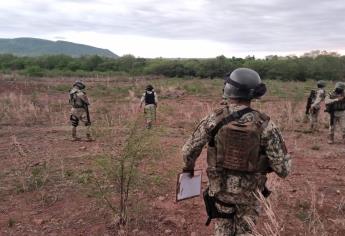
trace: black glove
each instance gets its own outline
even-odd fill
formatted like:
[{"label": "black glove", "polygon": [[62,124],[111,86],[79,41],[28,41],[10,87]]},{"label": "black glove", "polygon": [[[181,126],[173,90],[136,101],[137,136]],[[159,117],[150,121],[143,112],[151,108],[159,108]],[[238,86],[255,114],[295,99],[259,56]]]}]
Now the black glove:
[{"label": "black glove", "polygon": [[191,179],[194,175],[194,169],[192,168],[184,167],[182,172],[185,173],[189,173],[189,177],[191,177]]}]

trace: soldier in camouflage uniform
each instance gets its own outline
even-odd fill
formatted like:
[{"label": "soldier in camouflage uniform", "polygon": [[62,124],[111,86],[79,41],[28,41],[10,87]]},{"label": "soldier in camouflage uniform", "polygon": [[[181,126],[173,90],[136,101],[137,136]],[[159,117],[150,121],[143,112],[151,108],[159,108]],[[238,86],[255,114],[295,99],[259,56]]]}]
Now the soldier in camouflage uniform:
[{"label": "soldier in camouflage uniform", "polygon": [[290,173],[291,161],[286,149],[284,141],[278,128],[265,114],[250,108],[251,100],[262,96],[267,91],[259,76],[255,71],[245,68],[238,68],[231,73],[224,88],[224,96],[228,99],[229,105],[219,108],[201,120],[191,137],[187,140],[182,149],[183,160],[185,165],[183,171],[193,174],[195,163],[205,145],[208,144],[207,155],[207,173],[209,181],[207,194],[215,199],[215,206],[218,212],[227,214],[227,217],[216,217],[215,228],[215,235],[219,236],[240,235],[251,235],[252,231],[249,222],[255,222],[259,214],[259,203],[254,194],[257,191],[265,192],[266,174],[273,171],[279,176],[284,178]]},{"label": "soldier in camouflage uniform", "polygon": [[80,139],[77,135],[77,125],[78,127],[80,121],[83,122],[86,127],[86,135],[87,141],[92,141],[90,130],[91,123],[88,111],[89,102],[86,93],[82,90],[85,89],[85,85],[80,81],[76,81],[72,88],[69,92],[70,98],[69,97],[69,102],[72,107],[70,115],[70,120],[72,127],[72,140],[75,141],[79,141]]},{"label": "soldier in camouflage uniform", "polygon": [[144,111],[145,116],[146,120],[146,128],[150,129],[152,127],[152,123],[156,120],[156,109],[158,105],[158,96],[154,89],[152,85],[147,85],[145,93],[144,92],[141,99],[140,108],[141,108],[143,103],[145,104]]},{"label": "soldier in camouflage uniform", "polygon": [[326,93],[324,88],[325,88],[326,83],[323,81],[318,81],[317,84],[318,89],[315,91],[315,95],[311,102],[311,105],[309,115],[310,127],[311,131],[315,131],[317,130],[318,120],[319,115],[321,106],[320,107],[321,102],[325,100]]},{"label": "soldier in camouflage uniform", "polygon": [[341,82],[337,82],[335,86],[335,89],[327,95],[325,101],[326,107],[326,111],[330,113],[330,122],[328,142],[329,144],[333,144],[334,142],[334,138],[335,130],[337,126],[341,129],[343,141],[345,142],[345,83]]}]

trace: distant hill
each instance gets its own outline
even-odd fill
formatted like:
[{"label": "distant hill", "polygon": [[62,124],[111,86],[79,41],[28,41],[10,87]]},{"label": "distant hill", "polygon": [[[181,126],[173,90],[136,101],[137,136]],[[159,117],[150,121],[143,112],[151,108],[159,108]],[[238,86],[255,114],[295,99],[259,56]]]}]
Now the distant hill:
[{"label": "distant hill", "polygon": [[65,41],[54,41],[32,38],[15,38],[13,39],[0,39],[0,54],[11,54],[19,56],[31,56],[54,55],[61,54],[68,55],[74,57],[79,57],[85,55],[96,55],[113,58],[117,58],[119,56],[107,49],[103,49],[81,44],[78,44]]}]

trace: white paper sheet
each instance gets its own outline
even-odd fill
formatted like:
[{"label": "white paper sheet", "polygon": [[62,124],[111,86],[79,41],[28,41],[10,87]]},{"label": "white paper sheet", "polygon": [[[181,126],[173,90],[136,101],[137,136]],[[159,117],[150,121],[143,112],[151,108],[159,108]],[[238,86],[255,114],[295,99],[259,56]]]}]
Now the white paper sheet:
[{"label": "white paper sheet", "polygon": [[176,200],[179,201],[190,198],[200,196],[201,192],[202,175],[202,171],[195,171],[193,177],[191,178],[189,174],[190,173],[182,173],[178,175],[177,190]]}]

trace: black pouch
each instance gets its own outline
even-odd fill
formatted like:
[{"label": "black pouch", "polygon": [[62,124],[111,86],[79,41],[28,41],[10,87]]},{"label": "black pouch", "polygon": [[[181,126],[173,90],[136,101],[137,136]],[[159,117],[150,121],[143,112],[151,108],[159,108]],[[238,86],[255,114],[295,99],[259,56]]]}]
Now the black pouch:
[{"label": "black pouch", "polygon": [[230,213],[226,213],[220,212],[219,211],[216,206],[216,203],[226,207],[235,207],[235,205],[226,203],[219,200],[215,197],[210,196],[208,192],[208,188],[203,192],[203,196],[206,210],[208,217],[208,218],[205,224],[207,226],[210,224],[212,219],[217,218],[233,218],[235,214],[235,212]]}]

